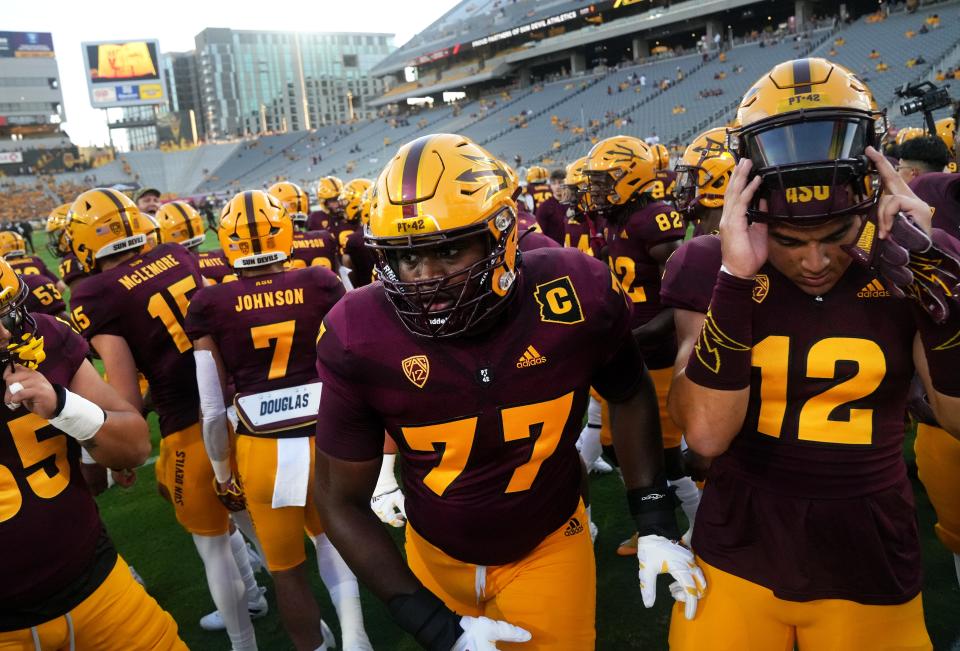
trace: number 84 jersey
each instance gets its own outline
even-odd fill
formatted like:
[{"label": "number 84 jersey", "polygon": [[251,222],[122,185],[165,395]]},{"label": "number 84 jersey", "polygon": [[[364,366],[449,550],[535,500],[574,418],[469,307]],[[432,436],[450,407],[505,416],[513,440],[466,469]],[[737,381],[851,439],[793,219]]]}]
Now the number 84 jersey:
[{"label": "number 84 jersey", "polygon": [[575,447],[591,385],[612,402],[625,399],[638,388],[644,366],[629,331],[629,304],[605,265],[574,250],[558,248],[539,249],[526,254],[508,305],[484,334],[440,340],[411,335],[402,324],[379,282],[349,293],[328,313],[317,343],[319,377],[323,383],[317,426],[317,448],[336,458],[360,462],[381,456],[385,429],[400,447],[407,515],[412,526],[433,545],[463,562],[499,566],[522,558],[573,514],[580,498],[580,459]]},{"label": "number 84 jersey", "polygon": [[89,340],[99,334],[120,336],[126,340],[139,371],[143,373],[149,384],[154,407],[158,414],[161,433],[163,437],[188,427],[199,420],[199,401],[191,343],[184,331],[183,324],[191,296],[204,285],[196,258],[180,244],[163,244],[116,267],[84,278],[74,287],[71,298],[71,315],[78,330]]}]

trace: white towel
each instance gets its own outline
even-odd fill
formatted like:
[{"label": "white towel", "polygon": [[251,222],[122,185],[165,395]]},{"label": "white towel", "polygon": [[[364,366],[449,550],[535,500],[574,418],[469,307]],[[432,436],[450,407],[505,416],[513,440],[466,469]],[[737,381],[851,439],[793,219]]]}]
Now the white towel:
[{"label": "white towel", "polygon": [[306,503],[311,459],[309,437],[298,437],[294,438],[277,438],[277,467],[272,504],[273,508],[279,508],[293,506],[303,507]]}]

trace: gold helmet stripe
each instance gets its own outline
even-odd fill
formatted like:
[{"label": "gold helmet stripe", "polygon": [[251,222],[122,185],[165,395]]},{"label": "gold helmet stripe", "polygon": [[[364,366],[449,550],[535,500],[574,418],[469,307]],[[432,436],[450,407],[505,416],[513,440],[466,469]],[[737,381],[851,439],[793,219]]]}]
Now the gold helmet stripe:
[{"label": "gold helmet stripe", "polygon": [[243,192],[244,202],[244,206],[248,232],[251,242],[253,253],[258,254],[262,252],[259,229],[256,218],[254,207],[254,193],[250,191]]},{"label": "gold helmet stripe", "polygon": [[128,215],[127,214],[127,208],[121,200],[116,195],[114,190],[109,189],[105,189],[100,192],[109,199],[114,204],[118,211],[122,223],[124,227],[126,237],[132,237],[134,233],[130,224]]},{"label": "gold helmet stripe", "polygon": [[179,202],[174,202],[173,205],[183,218],[187,229],[189,234],[189,238],[192,238],[196,236],[193,225],[189,216],[186,211],[183,207]]},{"label": "gold helmet stripe", "polygon": [[806,58],[794,60],[792,67],[794,82],[794,95],[807,94],[812,92],[811,77],[811,71],[810,60]]}]

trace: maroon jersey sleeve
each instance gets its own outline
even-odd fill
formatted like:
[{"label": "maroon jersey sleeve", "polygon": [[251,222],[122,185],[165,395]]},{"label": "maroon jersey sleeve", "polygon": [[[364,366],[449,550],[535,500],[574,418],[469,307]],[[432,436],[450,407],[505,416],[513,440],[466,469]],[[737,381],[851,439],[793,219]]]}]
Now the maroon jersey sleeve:
[{"label": "maroon jersey sleeve", "polygon": [[542,233],[535,230],[526,230],[520,234],[519,247],[522,252],[526,252],[541,248],[560,248],[561,245],[557,243],[549,237]]},{"label": "maroon jersey sleeve", "polygon": [[327,213],[317,210],[319,211],[314,211],[309,214],[306,227],[307,231],[316,231],[329,229],[331,225],[331,221],[330,217]]},{"label": "maroon jersey sleeve", "polygon": [[[357,390],[363,380],[354,377],[352,371],[356,366],[357,351],[351,348],[349,337],[351,329],[349,315],[352,296],[348,296],[334,307],[326,317],[316,342],[317,358],[317,373],[323,385],[321,394],[316,433],[316,446],[333,457],[350,461],[364,461],[376,458],[382,454],[384,441],[384,424],[378,415],[364,400]],[[357,291],[368,292],[372,285]]]},{"label": "maroon jersey sleeve", "polygon": [[344,253],[350,257],[352,268],[354,274],[353,278],[355,287],[361,287],[370,283],[372,279],[375,262],[373,253],[365,244],[362,228],[351,233],[344,248]]},{"label": "maroon jersey sleeve", "polygon": [[23,282],[27,285],[29,292],[25,305],[28,311],[32,313],[40,313],[52,315],[59,315],[65,312],[66,307],[61,294],[56,287],[55,281],[42,275],[30,275],[21,275]]},{"label": "maroon jersey sleeve", "polygon": [[914,192],[934,209],[933,218],[933,226],[942,229],[954,237],[960,237],[960,174],[954,173],[926,173],[914,178],[909,185]]},{"label": "maroon jersey sleeve", "polygon": [[209,285],[201,288],[192,296],[184,322],[184,330],[187,336],[193,342],[205,336],[213,335],[219,316],[219,323],[225,322],[223,314],[216,314],[212,311],[216,306],[216,297],[219,285]]},{"label": "maroon jersey sleeve", "polygon": [[670,256],[666,264],[661,286],[661,301],[667,306],[706,314],[721,264],[720,238],[711,234],[694,238],[686,242]]}]

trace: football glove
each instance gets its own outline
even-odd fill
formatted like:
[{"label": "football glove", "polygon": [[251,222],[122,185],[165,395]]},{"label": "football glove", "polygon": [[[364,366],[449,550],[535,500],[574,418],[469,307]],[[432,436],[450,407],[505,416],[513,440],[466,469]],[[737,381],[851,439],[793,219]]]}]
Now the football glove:
[{"label": "football glove", "polygon": [[960,260],[936,245],[927,234],[906,215],[900,213],[895,217],[888,237],[882,240],[878,238],[878,228],[874,217],[864,220],[856,243],[841,247],[857,263],[867,268],[883,281],[886,289],[897,298],[907,297],[917,302],[937,324],[943,323],[949,314],[949,303],[955,301],[960,289]]},{"label": "football glove", "polygon": [[637,555],[639,562],[639,575],[642,599],[645,607],[650,608],[655,604],[657,579],[660,573],[669,573],[675,581],[677,588],[671,585],[671,593],[674,599],[685,604],[685,615],[688,620],[693,619],[696,613],[698,600],[702,597],[706,589],[706,583],[702,570],[697,566],[692,552],[681,544],[658,535],[646,535],[638,538]]},{"label": "football glove", "polygon": [[233,475],[226,483],[221,484],[214,478],[213,482],[215,491],[217,497],[228,511],[235,512],[243,511],[247,509],[245,498],[240,480]]},{"label": "football glove", "polygon": [[495,620],[484,617],[477,617],[463,616],[460,621],[460,626],[464,631],[457,640],[451,651],[494,651],[498,649],[495,643],[499,641],[521,643],[531,640],[531,634],[526,630],[503,621]]},{"label": "football glove", "polygon": [[371,502],[371,508],[382,522],[394,527],[403,527],[406,521],[405,506],[405,498],[397,483],[394,471],[397,454],[384,454],[381,469]]}]

